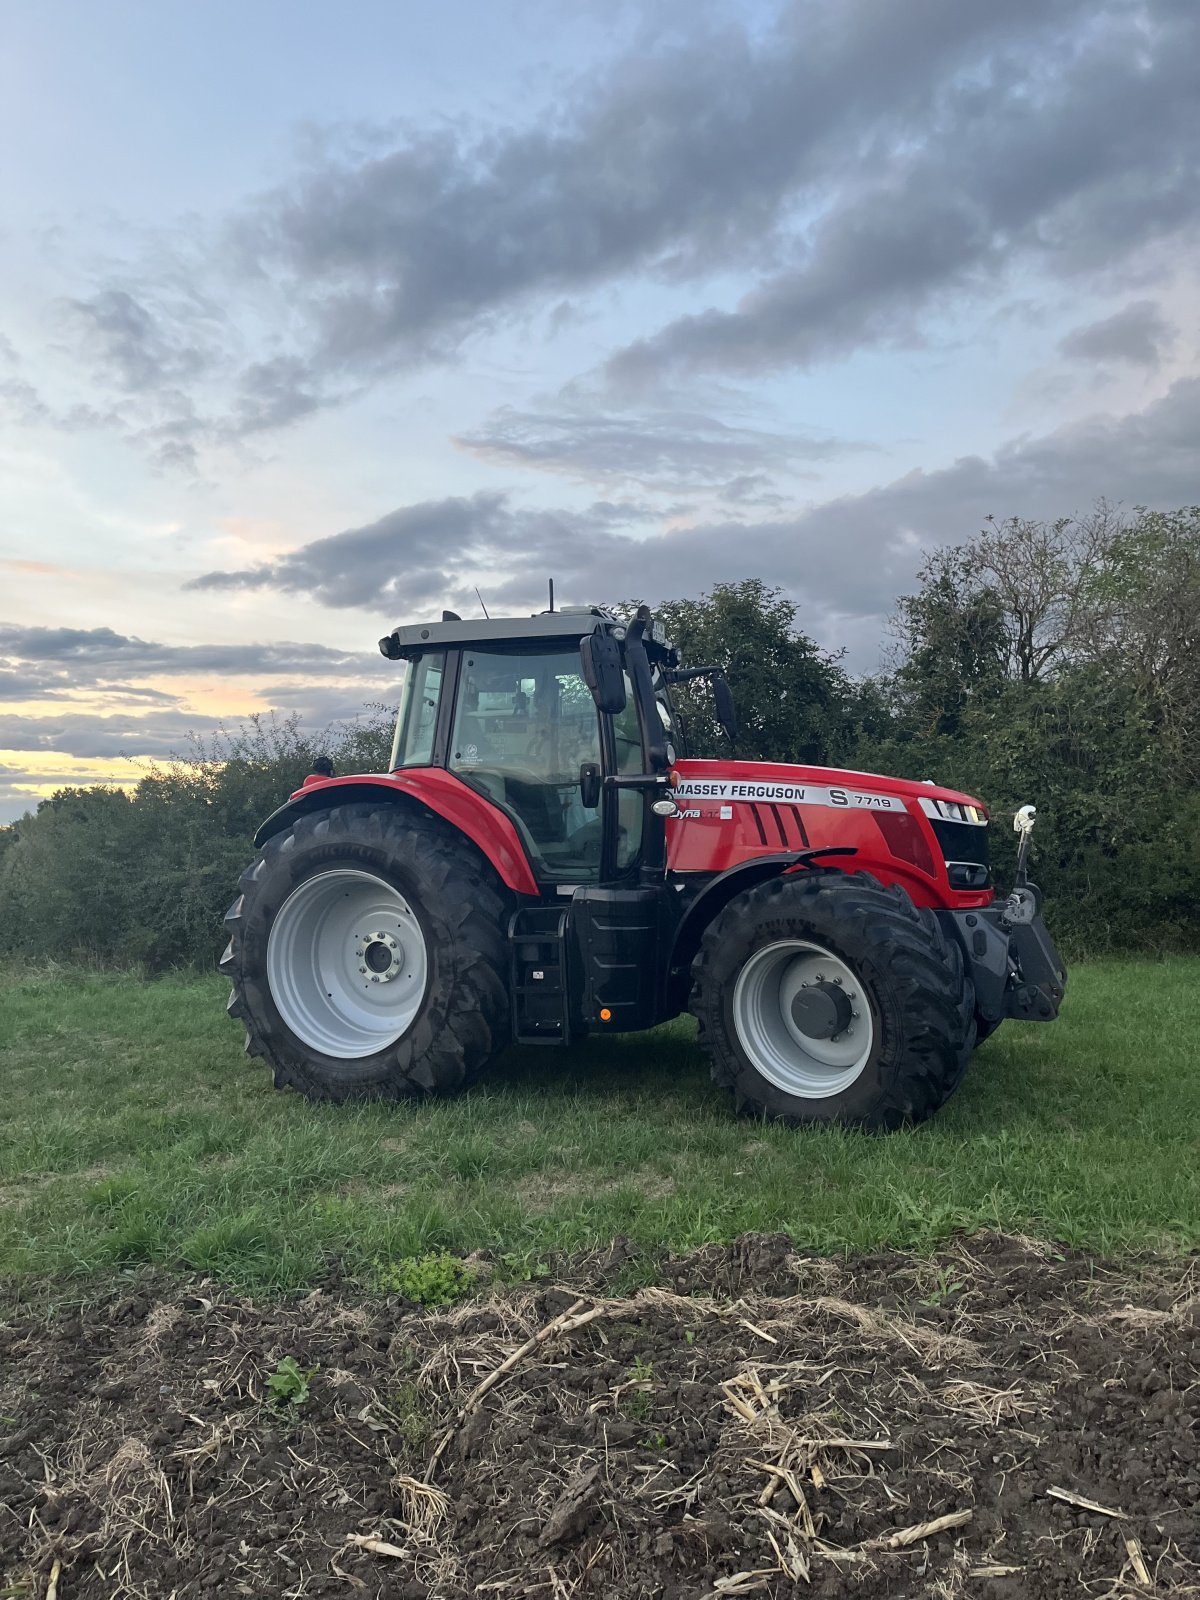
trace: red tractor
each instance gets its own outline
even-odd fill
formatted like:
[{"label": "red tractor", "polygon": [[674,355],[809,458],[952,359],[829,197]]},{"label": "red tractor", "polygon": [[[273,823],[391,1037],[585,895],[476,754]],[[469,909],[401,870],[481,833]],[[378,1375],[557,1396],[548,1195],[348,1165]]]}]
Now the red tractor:
[{"label": "red tractor", "polygon": [[234,983],[228,1010],[245,1024],[247,1052],[271,1063],[276,1083],[327,1100],[452,1092],[473,1081],[510,1043],[567,1045],[579,1035],[647,1029],[690,1009],[717,1082],[734,1090],[739,1108],[786,1121],[889,1129],[930,1116],[959,1085],[976,1042],[1008,1017],[1049,1020],[1057,1014],[1067,979],[1025,872],[1032,808],[1025,808],[1016,885],[998,904],[988,866],[988,814],[976,799],[934,785],[821,767],[686,758],[671,689],[683,680],[709,679],[719,720],[734,735],[732,695],[719,668],[685,668],[644,606],[629,624],[598,608],[577,607],[526,618],[465,622],[448,611],[440,623],[399,627],[379,643],[385,657],[408,662],[389,774],[313,777],[264,823],[227,922],[231,938],[221,966]]}]

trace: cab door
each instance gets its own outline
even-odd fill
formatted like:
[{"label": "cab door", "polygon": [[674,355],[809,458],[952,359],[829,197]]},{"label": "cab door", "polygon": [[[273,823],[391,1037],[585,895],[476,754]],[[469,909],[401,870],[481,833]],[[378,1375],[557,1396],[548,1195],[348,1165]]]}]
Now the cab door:
[{"label": "cab door", "polygon": [[447,754],[447,767],[505,813],[517,824],[533,873],[541,884],[561,886],[600,882],[604,857],[603,809],[583,806],[579,772],[583,763],[604,764],[600,723],[594,700],[581,675],[579,653],[556,642],[544,649],[464,648]]}]

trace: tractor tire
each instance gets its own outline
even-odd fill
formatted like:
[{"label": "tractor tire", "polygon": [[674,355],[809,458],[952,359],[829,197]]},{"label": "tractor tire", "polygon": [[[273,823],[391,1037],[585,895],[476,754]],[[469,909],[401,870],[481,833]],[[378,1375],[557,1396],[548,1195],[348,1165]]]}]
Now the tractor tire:
[{"label": "tractor tire", "polygon": [[694,963],[691,1003],[716,1083],[734,1090],[739,1111],[795,1125],[827,1123],[884,1132],[923,1120],[942,1106],[962,1081],[975,1040],[974,995],[957,943],[945,937],[933,913],[916,907],[901,887],[885,887],[869,874],[814,871],[776,877],[735,897],[709,925]]},{"label": "tractor tire", "polygon": [[311,1100],[392,1099],[453,1092],[469,1084],[510,1041],[506,935],[507,905],[501,887],[483,858],[442,821],[395,806],[357,803],[309,813],[269,840],[240,879],[240,894],[224,918],[231,938],[219,967],[233,982],[227,1011],[245,1024],[246,1052],[272,1066],[276,1087],[293,1087]]},{"label": "tractor tire", "polygon": [[976,1049],[996,1033],[1005,1019],[1001,1018],[993,1021],[989,1021],[977,1013],[976,1018]]}]

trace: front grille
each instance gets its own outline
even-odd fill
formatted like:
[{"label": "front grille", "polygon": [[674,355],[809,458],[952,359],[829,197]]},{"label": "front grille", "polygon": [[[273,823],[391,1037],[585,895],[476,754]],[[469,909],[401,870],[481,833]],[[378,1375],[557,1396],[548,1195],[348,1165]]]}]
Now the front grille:
[{"label": "front grille", "polygon": [[931,822],[945,861],[978,865],[986,868],[990,866],[988,847],[988,827],[983,825],[956,822],[935,818]]},{"label": "front grille", "polygon": [[988,826],[952,821],[941,818],[930,818],[931,822],[945,862],[951,887],[958,890],[981,890],[990,887],[991,879],[988,846]]}]

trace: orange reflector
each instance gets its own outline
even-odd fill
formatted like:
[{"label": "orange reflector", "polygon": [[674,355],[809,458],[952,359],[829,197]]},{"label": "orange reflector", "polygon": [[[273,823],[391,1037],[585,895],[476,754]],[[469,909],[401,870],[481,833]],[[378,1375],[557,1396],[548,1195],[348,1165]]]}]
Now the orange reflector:
[{"label": "orange reflector", "polygon": [[599,1015],[601,1020],[606,1022],[611,1020],[612,1016],[612,1013],[610,1009],[605,1007],[600,1009]]}]

